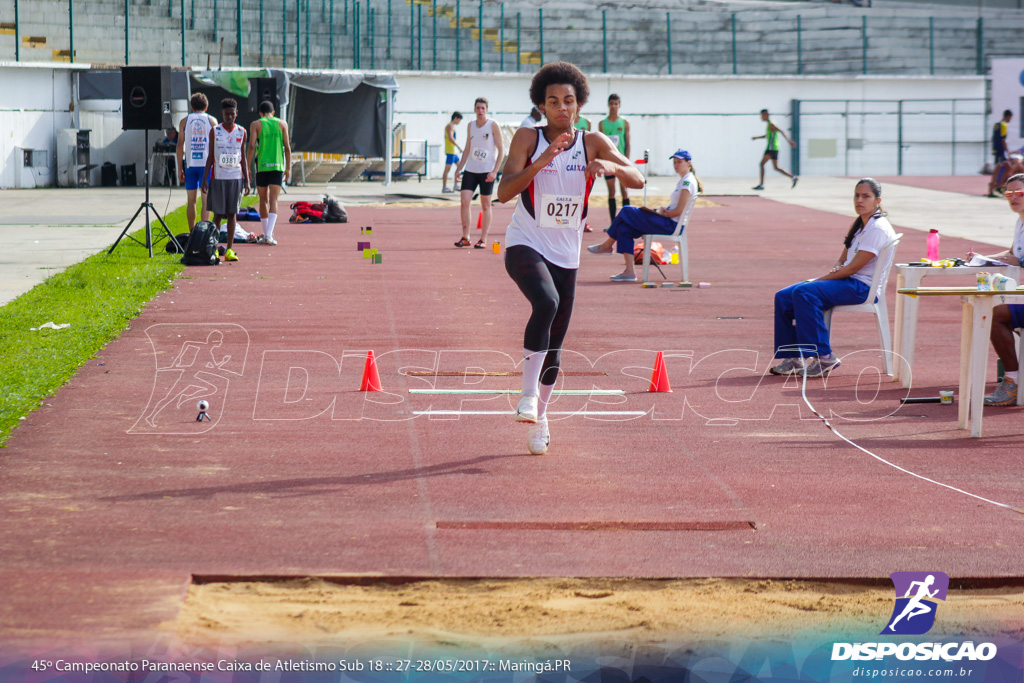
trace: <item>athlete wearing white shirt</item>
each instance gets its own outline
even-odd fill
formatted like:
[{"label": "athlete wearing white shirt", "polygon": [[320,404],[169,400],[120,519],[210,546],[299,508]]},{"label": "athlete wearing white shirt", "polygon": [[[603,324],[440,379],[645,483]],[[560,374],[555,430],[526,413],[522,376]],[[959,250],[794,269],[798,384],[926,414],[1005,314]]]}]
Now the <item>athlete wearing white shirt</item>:
[{"label": "athlete wearing white shirt", "polygon": [[610,276],[613,282],[636,282],[634,250],[635,240],[645,235],[670,235],[674,233],[680,217],[684,228],[695,205],[697,197],[703,188],[695,173],[690,152],[679,148],[671,157],[674,169],[680,178],[670,197],[668,206],[651,209],[626,206],[617,214],[608,230],[608,236],[603,243],[588,246],[590,253],[610,253],[614,250],[623,255],[625,264],[623,272]]},{"label": "athlete wearing white shirt", "polygon": [[237,103],[233,98],[222,100],[222,113],[223,123],[214,127],[210,135],[210,145],[203,182],[204,189],[209,189],[209,204],[218,230],[223,219],[227,218],[227,246],[224,261],[238,261],[232,249],[236,219],[242,195],[250,193],[249,171],[244,151],[247,139],[245,127],[236,125]]},{"label": "athlete wearing white shirt", "polygon": [[470,247],[470,209],[474,193],[479,189],[482,217],[481,222],[482,236],[473,246],[479,249],[485,248],[491,222],[491,200],[494,182],[501,167],[504,156],[504,145],[499,125],[495,120],[487,118],[488,102],[486,98],[480,97],[475,100],[475,120],[469,122],[467,129],[467,140],[462,157],[456,169],[455,177],[457,182],[461,173],[461,208],[462,238],[454,244],[458,247]]},{"label": "athlete wearing white shirt", "polygon": [[558,62],[544,66],[535,74],[530,87],[530,99],[544,113],[549,125],[539,129],[519,128],[512,141],[498,192],[499,202],[520,199],[506,237],[505,268],[533,307],[525,330],[522,397],[517,408],[516,421],[531,423],[528,439],[528,450],[535,455],[546,452],[550,439],[546,410],[559,369],[561,348],[573,310],[578,257],[589,190],[597,176],[614,176],[631,188],[643,188],[643,176],[603,135],[573,129],[579,107],[585,104],[590,94],[586,76],[573,64]]},{"label": "athlete wearing white shirt", "polygon": [[[217,125],[217,120],[207,113],[208,100],[204,93],[196,93],[191,97],[190,104],[192,112],[180,121],[176,151],[179,181],[185,185],[187,196],[186,211],[190,231],[196,224],[197,202],[206,165],[210,130]],[[205,221],[209,219],[210,213],[204,191],[201,219]]]},{"label": "athlete wearing white shirt", "polygon": [[[830,346],[829,331],[824,322],[824,311],[839,305],[853,305],[863,303],[871,293],[869,285],[882,249],[895,238],[895,234],[881,207],[881,185],[872,178],[863,178],[855,185],[854,204],[858,217],[848,231],[840,257],[829,272],[813,280],[797,283],[777,292],[775,296],[775,356],[784,360],[769,370],[774,375],[804,374],[808,377],[824,377],[841,364]],[[805,365],[803,358],[811,359]]]}]

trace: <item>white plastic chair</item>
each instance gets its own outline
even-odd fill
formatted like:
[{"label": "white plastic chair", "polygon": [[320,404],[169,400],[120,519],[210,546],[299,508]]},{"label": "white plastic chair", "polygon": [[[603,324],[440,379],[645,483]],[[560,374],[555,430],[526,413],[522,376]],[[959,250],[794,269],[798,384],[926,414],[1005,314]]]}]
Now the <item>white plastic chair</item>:
[{"label": "white plastic chair", "polygon": [[651,256],[651,245],[655,238],[661,242],[673,242],[678,244],[679,250],[679,262],[682,274],[682,282],[688,282],[688,258],[687,237],[685,227],[682,222],[687,212],[683,211],[677,219],[677,223],[674,232],[670,235],[644,235],[643,270],[643,282],[649,282],[649,272]]},{"label": "white plastic chair", "polygon": [[[1024,360],[1024,328],[1019,328],[1015,330],[1019,336],[1017,359],[1019,364],[1023,358]],[[1018,388],[1017,396],[1017,405],[1020,406],[1024,405],[1024,391],[1022,391]],[[1020,387],[1020,381],[1018,378],[1018,387]]]},{"label": "white plastic chair", "polygon": [[894,261],[896,248],[903,234],[896,234],[894,239],[882,249],[877,258],[876,266],[869,289],[869,294],[863,304],[837,306],[824,312],[824,323],[831,336],[832,314],[836,311],[860,312],[871,313],[875,315],[882,345],[885,371],[888,376],[893,376],[893,353],[885,294],[885,290],[889,274]]}]

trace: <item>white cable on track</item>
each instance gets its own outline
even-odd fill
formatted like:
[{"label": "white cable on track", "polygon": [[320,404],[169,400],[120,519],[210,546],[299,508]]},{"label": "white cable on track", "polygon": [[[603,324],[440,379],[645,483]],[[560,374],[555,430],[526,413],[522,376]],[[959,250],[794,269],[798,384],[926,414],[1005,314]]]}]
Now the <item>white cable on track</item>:
[{"label": "white cable on track", "polygon": [[801,394],[804,401],[813,414],[820,418],[828,429],[834,434],[849,444],[880,462],[902,472],[929,483],[957,492],[984,502],[1019,513],[1024,515],[1024,510],[1016,508],[1010,505],[991,500],[955,487],[929,478],[906,469],[886,460],[857,444],[840,433],[835,428],[810,402],[806,395],[806,387],[807,379],[806,372],[801,372],[802,379],[801,386]]}]

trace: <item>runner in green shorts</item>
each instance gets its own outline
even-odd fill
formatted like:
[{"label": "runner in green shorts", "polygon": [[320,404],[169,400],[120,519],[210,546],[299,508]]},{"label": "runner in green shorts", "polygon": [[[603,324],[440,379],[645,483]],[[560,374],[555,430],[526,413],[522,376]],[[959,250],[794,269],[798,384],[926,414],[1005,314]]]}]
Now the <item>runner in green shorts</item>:
[{"label": "runner in green shorts", "polygon": [[760,176],[758,185],[752,189],[757,190],[763,190],[765,167],[766,163],[771,159],[775,170],[792,179],[791,187],[795,187],[799,178],[779,167],[778,162],[779,147],[778,136],[782,135],[791,146],[795,148],[797,144],[787,136],[785,132],[770,121],[768,109],[762,109],[760,113],[761,118],[766,124],[766,135],[751,137],[755,140],[766,137],[767,145],[760,164]]},{"label": "runner in green shorts", "polygon": [[[630,159],[630,130],[628,122],[619,116],[619,110],[621,103],[620,97],[613,93],[608,98],[609,115],[599,123],[599,131],[610,138],[613,144],[624,157]],[[612,220],[614,220],[617,208],[615,194],[616,180],[614,176],[606,177],[608,191],[609,213]],[[621,189],[622,201],[623,206],[630,206],[627,188],[620,181],[619,185]]]}]

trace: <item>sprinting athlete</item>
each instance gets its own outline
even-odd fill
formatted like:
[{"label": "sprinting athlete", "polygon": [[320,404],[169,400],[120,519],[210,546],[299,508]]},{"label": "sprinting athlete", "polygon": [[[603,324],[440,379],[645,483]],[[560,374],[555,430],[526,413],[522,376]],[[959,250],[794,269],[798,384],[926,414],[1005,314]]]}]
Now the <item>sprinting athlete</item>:
[{"label": "sprinting athlete", "polygon": [[760,113],[761,118],[766,124],[766,135],[751,137],[755,139],[766,138],[766,147],[760,165],[759,184],[752,189],[757,190],[764,190],[765,165],[770,159],[775,170],[792,179],[791,187],[795,187],[799,178],[795,175],[779,167],[778,162],[779,149],[778,136],[781,135],[792,147],[796,148],[796,143],[787,136],[785,132],[770,121],[768,109],[762,109]]},{"label": "sprinting athlete", "polygon": [[[208,99],[204,93],[195,93],[190,100],[191,113],[180,122],[176,151],[180,182],[184,184],[187,192],[186,214],[190,232],[196,226],[197,206],[209,149],[209,134],[213,127],[217,125],[217,120],[207,113]],[[201,220],[208,221],[210,213],[206,196],[203,190]]]},{"label": "sprinting athlete", "polygon": [[[619,116],[621,101],[620,97],[613,93],[608,98],[609,115],[599,123],[599,131],[608,137],[620,152],[628,161],[630,153],[630,130],[628,121]],[[615,176],[606,177],[608,192],[609,212],[611,221],[615,219],[617,208],[615,189]],[[626,186],[620,182],[622,201],[622,206],[629,206],[630,202]]]},{"label": "sprinting athlete", "polygon": [[454,244],[458,247],[469,247],[471,204],[475,192],[479,188],[482,217],[481,222],[482,233],[480,238],[473,246],[478,249],[485,249],[492,216],[491,201],[494,183],[504,158],[504,145],[499,124],[488,116],[488,102],[486,98],[480,97],[475,100],[475,120],[469,122],[467,129],[467,139],[463,156],[456,169],[456,181],[462,174],[460,195],[461,206],[462,238]]},{"label": "sprinting athlete", "polygon": [[248,147],[248,163],[255,175],[255,182],[259,198],[259,211],[264,234],[263,243],[270,245],[278,245],[273,235],[278,215],[278,199],[283,186],[290,178],[291,152],[288,124],[275,116],[273,104],[267,100],[259,105],[260,118],[251,123]]},{"label": "sprinting athlete", "polygon": [[590,191],[596,176],[617,177],[625,187],[643,188],[643,176],[605,135],[573,129],[578,110],[589,98],[589,86],[583,73],[573,64],[558,62],[541,67],[530,84],[530,98],[546,117],[547,125],[535,129],[519,128],[510,144],[509,155],[498,190],[499,201],[506,203],[519,196],[506,236],[505,269],[532,305],[532,313],[525,330],[522,392],[515,420],[531,424],[527,447],[532,454],[545,454],[550,441],[546,411],[559,370],[560,352],[572,313],[582,234]]},{"label": "sprinting athlete", "polygon": [[225,261],[230,262],[239,260],[232,249],[237,216],[242,195],[250,192],[249,172],[245,154],[246,132],[244,127],[236,125],[237,103],[232,97],[222,100],[222,113],[223,123],[213,128],[210,135],[211,141],[205,176],[203,180],[204,190],[208,190],[210,206],[218,231],[222,220],[227,219],[227,229]]}]

